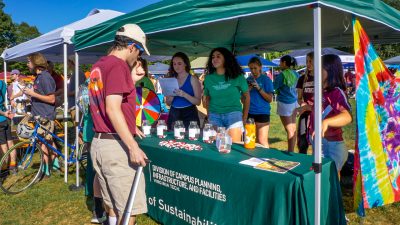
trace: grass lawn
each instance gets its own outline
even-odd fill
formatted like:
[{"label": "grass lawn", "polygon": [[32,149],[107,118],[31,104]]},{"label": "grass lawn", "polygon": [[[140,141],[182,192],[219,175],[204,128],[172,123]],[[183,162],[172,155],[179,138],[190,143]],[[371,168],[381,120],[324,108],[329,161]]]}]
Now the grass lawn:
[{"label": "grass lawn", "polygon": [[[6,195],[0,192],[0,225],[37,224],[43,225],[52,224],[90,224],[91,214],[91,202],[86,200],[83,190],[75,192],[69,191],[68,186],[75,182],[75,176],[72,168],[71,170],[68,184],[64,184],[63,174],[55,174],[49,179],[40,182],[36,184],[28,190],[17,195]],[[387,206],[366,210],[367,216],[363,221],[364,225],[373,224],[377,224],[396,225],[400,224],[400,203],[396,203]],[[276,105],[273,103],[272,110],[270,132],[269,138],[271,147],[283,150],[287,148],[286,135],[279,118],[275,112]],[[343,187],[343,199],[347,216],[350,220],[349,224],[359,224],[360,220],[353,211],[353,201],[352,190]],[[354,149],[355,139],[355,122],[345,128],[345,138],[347,149]],[[139,217],[138,224],[149,225],[158,224],[144,215]],[[352,105],[355,106],[354,100],[351,100]]]}]

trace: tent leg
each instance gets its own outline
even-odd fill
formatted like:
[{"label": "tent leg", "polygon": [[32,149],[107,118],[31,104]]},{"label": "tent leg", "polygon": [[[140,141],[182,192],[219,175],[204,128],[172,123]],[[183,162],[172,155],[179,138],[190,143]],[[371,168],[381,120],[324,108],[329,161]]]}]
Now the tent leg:
[{"label": "tent leg", "polygon": [[[75,141],[77,161],[76,162],[76,184],[70,186],[70,190],[79,190],[84,187],[84,186],[80,184],[80,180],[79,173],[80,175],[79,167],[80,169],[79,161],[79,157],[82,153],[80,152],[79,143],[79,126],[80,128],[79,119],[80,118],[79,111],[79,107],[78,107],[75,102],[75,122],[74,120],[76,136]],[[75,99],[77,98],[79,89],[79,56],[77,52],[75,52]]]},{"label": "tent leg", "polygon": [[[314,63],[315,73],[314,77],[315,81],[314,98],[314,108],[315,112],[322,112],[322,92],[321,69],[321,9],[318,5],[313,9],[314,31]],[[314,123],[315,125],[315,135],[314,142],[315,146],[314,153],[314,160],[315,182],[315,211],[314,224],[319,225],[321,220],[321,175],[322,169],[316,171],[316,168],[322,168],[321,161],[321,120],[322,118],[321,113],[315,113]]]},{"label": "tent leg", "polygon": [[68,119],[67,121],[68,113],[68,108],[67,83],[68,85],[67,80],[68,79],[67,72],[68,74],[67,67],[67,43],[64,43],[63,49],[64,59],[64,114],[63,118],[64,122],[64,156],[65,154],[64,163],[64,180],[66,184],[68,181],[68,145],[67,147],[68,139]]},{"label": "tent leg", "polygon": [[[3,60],[4,64],[3,63],[4,67],[4,80],[6,87],[6,96],[8,96],[7,89],[7,61],[5,60]],[[5,98],[5,105],[7,109],[8,103],[8,98]]]}]

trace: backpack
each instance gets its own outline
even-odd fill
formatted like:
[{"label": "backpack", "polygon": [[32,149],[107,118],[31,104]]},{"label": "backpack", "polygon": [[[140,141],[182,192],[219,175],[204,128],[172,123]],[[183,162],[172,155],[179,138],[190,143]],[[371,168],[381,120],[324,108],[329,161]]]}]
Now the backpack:
[{"label": "backpack", "polygon": [[88,78],[84,83],[80,85],[76,102],[80,110],[83,114],[84,115],[88,113],[89,113],[89,104],[90,106],[89,94],[88,85],[90,81],[90,78]]}]

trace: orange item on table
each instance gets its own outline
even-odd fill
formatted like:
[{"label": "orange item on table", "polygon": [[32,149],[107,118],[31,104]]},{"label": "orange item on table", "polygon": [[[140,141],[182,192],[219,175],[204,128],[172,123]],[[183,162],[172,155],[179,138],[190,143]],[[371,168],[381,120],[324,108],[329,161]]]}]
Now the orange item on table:
[{"label": "orange item on table", "polygon": [[256,128],[254,120],[251,118],[249,118],[246,123],[245,126],[245,132],[244,143],[244,147],[248,149],[254,149],[255,147],[256,132]]}]

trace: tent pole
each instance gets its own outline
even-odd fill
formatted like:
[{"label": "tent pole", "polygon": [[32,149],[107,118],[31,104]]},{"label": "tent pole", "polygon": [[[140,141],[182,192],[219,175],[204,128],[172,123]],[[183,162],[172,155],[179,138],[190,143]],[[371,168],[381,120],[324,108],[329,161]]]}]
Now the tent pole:
[{"label": "tent pole", "polygon": [[236,25],[234,36],[233,38],[233,42],[231,48],[232,48],[231,51],[234,56],[238,55],[236,53],[236,40],[238,28],[239,26],[240,18],[238,18]]},{"label": "tent pole", "polygon": [[64,43],[63,49],[64,59],[64,114],[63,118],[64,122],[64,156],[65,154],[64,161],[64,180],[66,184],[68,181],[68,148],[67,144],[68,138],[68,119],[67,121],[68,113],[68,106],[67,85],[68,85],[67,81],[68,77],[67,72],[68,74],[67,67],[67,43]]},{"label": "tent pole", "polygon": [[314,77],[315,81],[314,83],[315,87],[314,92],[314,111],[316,111],[314,120],[315,128],[314,147],[315,145],[314,154],[314,162],[313,166],[315,174],[315,211],[314,224],[319,225],[321,220],[321,181],[322,164],[321,163],[321,125],[322,113],[318,113],[322,111],[322,95],[321,64],[321,8],[317,4],[313,10],[314,30],[314,63],[315,73]]},{"label": "tent pole", "polygon": [[271,67],[271,76],[273,82],[274,80],[274,67]]},{"label": "tent pole", "polygon": [[[81,154],[79,146],[79,117],[80,119],[79,112],[79,108],[75,103],[75,112],[76,110],[75,116],[75,120],[76,138],[75,137],[76,144],[75,142],[76,150],[76,155],[78,156],[82,155]],[[75,52],[75,99],[77,98],[79,89],[79,56],[77,52]],[[76,167],[76,187],[78,187],[80,186],[79,181],[79,163],[78,159],[79,159],[77,156]]]},{"label": "tent pole", "polygon": [[[7,96],[8,95],[7,90],[8,89],[7,86],[7,63],[5,59],[3,59],[4,65],[3,63],[4,67],[4,80],[6,88],[6,96]],[[7,109],[8,103],[8,98],[6,97],[5,100],[5,105]]]}]

